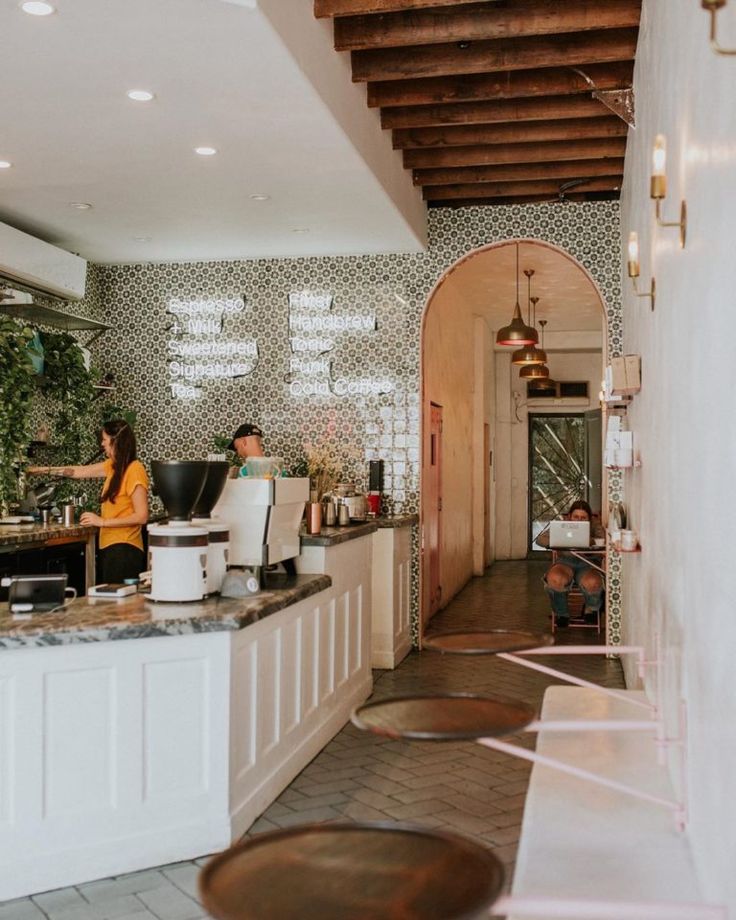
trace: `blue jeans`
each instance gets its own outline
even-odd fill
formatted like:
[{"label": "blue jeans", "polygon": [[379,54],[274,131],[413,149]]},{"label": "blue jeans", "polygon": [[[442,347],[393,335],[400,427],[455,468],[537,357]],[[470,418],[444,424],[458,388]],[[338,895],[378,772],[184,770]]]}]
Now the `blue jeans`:
[{"label": "blue jeans", "polygon": [[597,572],[588,562],[568,554],[560,554],[555,564],[564,565],[573,570],[573,578],[564,590],[558,591],[547,586],[546,575],[544,580],[545,588],[550,598],[552,609],[556,618],[569,618],[568,599],[568,593],[573,584],[577,584],[583,594],[585,603],[584,612],[593,614],[598,612],[602,606],[603,596],[603,585],[598,591],[590,592],[580,582],[581,575],[588,571]]}]

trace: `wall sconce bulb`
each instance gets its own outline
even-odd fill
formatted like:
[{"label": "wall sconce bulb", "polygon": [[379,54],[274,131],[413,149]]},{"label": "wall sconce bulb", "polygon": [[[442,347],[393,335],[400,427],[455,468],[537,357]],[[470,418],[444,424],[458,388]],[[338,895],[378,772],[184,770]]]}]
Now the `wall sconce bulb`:
[{"label": "wall sconce bulb", "polygon": [[710,43],[714,52],[720,55],[731,56],[736,55],[736,48],[725,48],[719,45],[717,38],[717,15],[719,10],[726,5],[727,0],[701,0],[701,7],[710,13]]}]

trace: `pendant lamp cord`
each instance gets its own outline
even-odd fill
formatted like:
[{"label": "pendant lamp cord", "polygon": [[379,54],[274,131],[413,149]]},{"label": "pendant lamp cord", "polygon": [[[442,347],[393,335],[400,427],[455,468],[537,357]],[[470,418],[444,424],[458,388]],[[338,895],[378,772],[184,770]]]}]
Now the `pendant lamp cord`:
[{"label": "pendant lamp cord", "polygon": [[519,244],[517,241],[516,246],[516,302],[518,306],[519,300]]}]

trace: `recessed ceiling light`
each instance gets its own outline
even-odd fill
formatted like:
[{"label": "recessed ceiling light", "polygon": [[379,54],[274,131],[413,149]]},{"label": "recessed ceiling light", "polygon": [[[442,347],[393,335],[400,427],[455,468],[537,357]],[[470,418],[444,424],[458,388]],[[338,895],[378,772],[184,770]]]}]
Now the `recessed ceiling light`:
[{"label": "recessed ceiling light", "polygon": [[20,4],[23,11],[31,15],[38,16],[46,16],[55,12],[55,7],[50,3],[43,0],[25,0]]},{"label": "recessed ceiling light", "polygon": [[131,100],[141,102],[147,102],[153,100],[155,97],[154,93],[147,90],[138,89],[135,89],[127,91],[127,95]]},{"label": "recessed ceiling light", "polygon": [[11,168],[12,164],[10,161],[2,160],[0,160],[0,169],[6,169]]},{"label": "recessed ceiling light", "polygon": [[294,233],[304,234],[310,232],[308,228],[293,228],[292,231]]},{"label": "recessed ceiling light", "polygon": [[78,210],[88,210],[93,208],[92,204],[84,202],[70,202],[69,205],[71,207]]},{"label": "recessed ceiling light", "polygon": [[195,153],[201,156],[212,156],[217,153],[217,149],[213,147],[205,146],[201,146],[193,149]]},{"label": "recessed ceiling light", "polygon": [[266,194],[256,193],[249,196],[252,200],[259,201],[265,201],[270,199],[270,196]]},{"label": "recessed ceiling light", "polygon": [[137,236],[133,238],[133,240],[139,242],[147,242],[151,241],[152,238],[149,236]]}]

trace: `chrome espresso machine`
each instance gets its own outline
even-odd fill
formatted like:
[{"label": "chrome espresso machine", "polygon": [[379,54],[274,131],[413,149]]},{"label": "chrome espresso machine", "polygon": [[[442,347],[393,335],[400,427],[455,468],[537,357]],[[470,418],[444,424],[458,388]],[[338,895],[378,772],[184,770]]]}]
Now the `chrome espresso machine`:
[{"label": "chrome espresso machine", "polygon": [[262,478],[248,476],[227,480],[219,499],[213,509],[213,516],[228,525],[230,536],[229,565],[251,569],[261,585],[263,584],[263,570],[270,565],[297,557],[300,553],[300,527],[306,503],[309,499],[309,478]]}]

